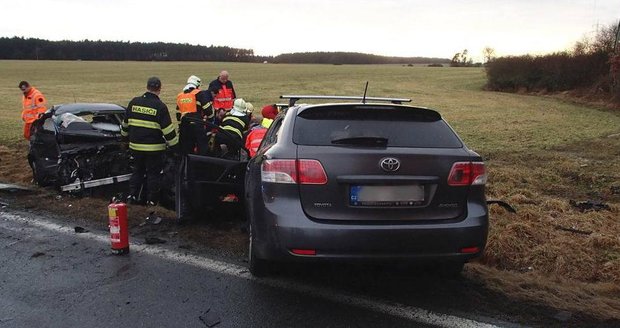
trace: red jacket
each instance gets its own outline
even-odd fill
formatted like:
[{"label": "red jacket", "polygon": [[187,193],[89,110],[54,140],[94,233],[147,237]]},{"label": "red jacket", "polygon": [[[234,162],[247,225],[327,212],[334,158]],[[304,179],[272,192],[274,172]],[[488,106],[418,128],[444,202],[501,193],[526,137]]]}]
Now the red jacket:
[{"label": "red jacket", "polygon": [[247,135],[245,146],[246,150],[247,148],[250,156],[253,157],[255,156],[260,145],[262,140],[266,134],[267,130],[266,128],[257,128],[253,130]]}]

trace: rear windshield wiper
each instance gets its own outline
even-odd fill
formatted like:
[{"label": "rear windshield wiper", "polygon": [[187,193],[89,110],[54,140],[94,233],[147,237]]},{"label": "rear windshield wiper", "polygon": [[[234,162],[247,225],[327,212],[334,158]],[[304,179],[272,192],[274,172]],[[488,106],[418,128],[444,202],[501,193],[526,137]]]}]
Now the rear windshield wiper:
[{"label": "rear windshield wiper", "polygon": [[350,137],[348,138],[342,138],[332,139],[331,142],[333,144],[359,145],[363,146],[386,147],[389,139],[382,137]]}]

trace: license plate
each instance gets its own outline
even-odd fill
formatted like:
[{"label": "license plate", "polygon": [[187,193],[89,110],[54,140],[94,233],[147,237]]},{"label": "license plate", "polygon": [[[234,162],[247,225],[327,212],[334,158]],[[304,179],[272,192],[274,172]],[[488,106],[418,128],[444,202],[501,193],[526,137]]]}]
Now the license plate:
[{"label": "license plate", "polygon": [[416,206],[421,205],[424,201],[424,187],[421,185],[392,185],[388,186],[380,185],[363,186],[357,185],[352,185],[350,188],[350,206]]}]

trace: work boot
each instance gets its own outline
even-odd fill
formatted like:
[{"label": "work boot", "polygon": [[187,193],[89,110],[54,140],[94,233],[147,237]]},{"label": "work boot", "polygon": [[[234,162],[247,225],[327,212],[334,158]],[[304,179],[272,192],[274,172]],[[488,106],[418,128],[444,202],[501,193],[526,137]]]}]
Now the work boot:
[{"label": "work boot", "polygon": [[162,218],[157,215],[155,211],[153,211],[146,217],[145,222],[147,224],[157,225],[157,224],[161,223],[162,219]]},{"label": "work boot", "polygon": [[137,204],[137,198],[133,195],[128,195],[126,199],[126,204]]}]

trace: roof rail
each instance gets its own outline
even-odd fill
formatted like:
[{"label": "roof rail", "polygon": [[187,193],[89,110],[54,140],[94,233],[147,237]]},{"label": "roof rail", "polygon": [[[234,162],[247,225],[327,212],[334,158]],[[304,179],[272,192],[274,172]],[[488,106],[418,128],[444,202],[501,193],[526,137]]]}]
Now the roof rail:
[{"label": "roof rail", "polygon": [[280,98],[283,99],[289,99],[289,106],[294,106],[297,101],[303,99],[312,99],[335,100],[357,100],[361,102],[367,101],[390,102],[394,104],[400,104],[404,102],[411,102],[411,99],[405,98],[397,98],[375,97],[346,96],[336,96],[314,95],[281,95]]}]

